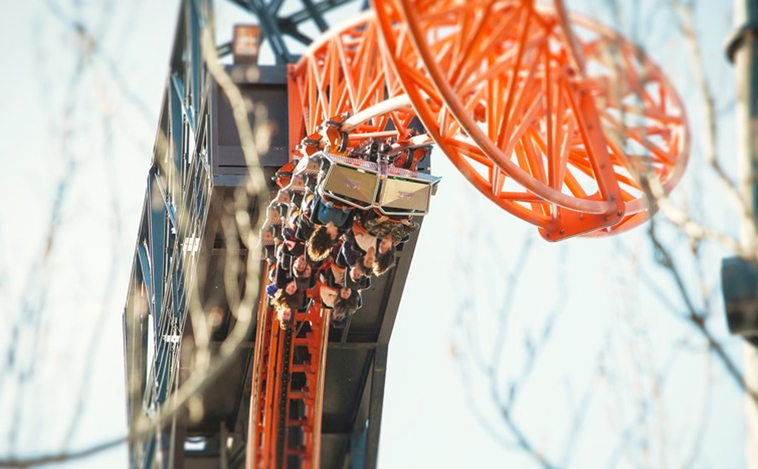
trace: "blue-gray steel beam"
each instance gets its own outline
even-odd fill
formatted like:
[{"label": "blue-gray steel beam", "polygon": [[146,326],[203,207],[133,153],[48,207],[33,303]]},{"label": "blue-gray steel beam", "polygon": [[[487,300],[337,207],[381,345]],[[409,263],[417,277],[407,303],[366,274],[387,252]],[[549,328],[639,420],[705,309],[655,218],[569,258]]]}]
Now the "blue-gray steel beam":
[{"label": "blue-gray steel beam", "polygon": [[288,36],[305,45],[309,44],[313,40],[298,29],[298,25],[311,19],[323,33],[330,27],[324,16],[328,11],[356,0],[329,0],[317,2],[310,0],[299,0],[304,8],[286,16],[278,16],[284,0],[272,0],[268,2],[264,0],[231,0],[236,4],[255,14],[258,18],[262,33],[262,42],[268,40],[275,55],[277,64],[293,63],[298,58],[290,50],[283,37]]},{"label": "blue-gray steel beam", "polygon": [[151,298],[152,308],[155,313],[154,318],[154,330],[158,330],[159,322],[161,319],[161,307],[163,299],[163,276],[164,264],[163,247],[165,240],[165,205],[156,202],[160,192],[153,172],[151,172],[148,184],[148,196],[149,210],[147,240],[147,245],[150,264],[150,271],[152,287]]},{"label": "blue-gray steel beam", "polygon": [[278,25],[275,17],[269,14],[269,11],[263,0],[244,0],[245,7],[257,15],[259,20],[261,29],[263,33],[263,40],[268,40],[275,55],[277,64],[284,64],[294,62],[294,57],[290,52],[284,40],[284,37]]},{"label": "blue-gray steel beam", "polygon": [[203,23],[202,7],[200,5],[199,0],[194,0],[189,4],[188,31],[187,43],[190,55],[189,65],[191,69],[188,74],[191,78],[191,102],[190,104],[192,112],[188,117],[191,129],[195,129],[197,121],[196,117],[200,107],[203,88],[203,82],[202,78],[203,74],[203,60],[201,50],[201,34]]},{"label": "blue-gray steel beam", "polygon": [[328,29],[328,26],[320,11],[319,12],[315,5],[311,0],[301,0],[304,5],[306,10],[319,28],[322,33]]},{"label": "blue-gray steel beam", "polygon": [[151,316],[156,314],[156,312],[152,300],[153,296],[152,277],[149,259],[149,254],[145,245],[141,240],[137,247],[138,258],[143,274],[143,280],[148,293],[148,304]]},{"label": "blue-gray steel beam", "polygon": [[[278,20],[283,25],[294,27],[312,18],[311,15],[311,11],[306,7]],[[331,10],[349,3],[355,2],[357,0],[326,0],[314,3],[315,11],[322,15]]]},{"label": "blue-gray steel beam", "polygon": [[[142,227],[135,257],[149,296],[148,302],[153,321],[154,341],[148,345],[154,349],[153,361],[147,373],[148,380],[141,406],[143,414],[154,413],[168,397],[176,378],[179,346],[178,339],[183,328],[186,314],[185,268],[182,245],[188,235],[199,235],[198,228],[204,226],[203,218],[207,215],[207,202],[211,186],[206,155],[197,154],[197,137],[205,138],[205,128],[197,129],[198,124],[208,120],[199,118],[205,72],[202,62],[200,43],[201,27],[205,22],[201,15],[210,5],[209,1],[185,0],[180,15],[180,40],[175,43],[169,80],[165,96],[162,123],[159,128],[153,168],[149,174]],[[152,468],[156,460],[159,439],[149,438],[131,451],[133,467]],[[163,152],[164,141],[169,147]]]}]

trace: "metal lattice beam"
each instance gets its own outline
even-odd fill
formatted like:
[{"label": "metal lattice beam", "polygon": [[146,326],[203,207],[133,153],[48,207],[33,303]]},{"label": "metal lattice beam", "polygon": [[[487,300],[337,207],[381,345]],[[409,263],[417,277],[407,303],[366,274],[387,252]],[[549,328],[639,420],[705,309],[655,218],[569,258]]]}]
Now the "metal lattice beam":
[{"label": "metal lattice beam", "polygon": [[[297,56],[287,45],[284,37],[289,37],[304,45],[308,45],[314,40],[301,29],[307,21],[313,21],[318,29],[322,32],[326,31],[330,26],[326,16],[328,12],[351,3],[356,3],[358,0],[325,0],[321,1],[303,0],[297,0],[300,4],[301,8],[292,13],[281,15],[282,0],[230,0],[234,3],[257,16],[262,30],[262,41],[268,41],[274,53],[277,64],[293,63],[297,60]],[[365,9],[366,5],[364,1],[361,9]]]},{"label": "metal lattice beam", "polygon": [[[159,127],[157,132],[152,167],[149,173],[142,219],[133,264],[132,285],[124,316],[125,339],[127,344],[127,380],[138,383],[130,393],[128,405],[132,419],[157,414],[175,386],[178,378],[180,340],[186,318],[187,294],[185,290],[186,272],[193,271],[196,260],[193,249],[186,249],[186,245],[198,237],[207,216],[207,202],[211,188],[203,113],[200,107],[204,100],[204,84],[207,78],[200,49],[200,34],[211,8],[209,0],[183,1],[180,15]],[[155,435],[130,445],[131,467],[151,468],[166,461],[156,451],[166,452],[168,436],[157,430]],[[152,349],[152,362],[147,361],[148,348]],[[153,337],[152,342],[147,341],[151,330]]]}]

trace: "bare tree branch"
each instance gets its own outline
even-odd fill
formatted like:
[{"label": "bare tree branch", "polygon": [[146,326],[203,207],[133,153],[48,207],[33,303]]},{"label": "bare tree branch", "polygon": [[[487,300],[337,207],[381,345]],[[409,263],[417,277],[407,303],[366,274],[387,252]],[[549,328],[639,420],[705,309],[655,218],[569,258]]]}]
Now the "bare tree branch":
[{"label": "bare tree branch", "polygon": [[661,255],[661,264],[669,273],[674,280],[681,297],[685,304],[687,312],[686,318],[689,322],[706,340],[712,352],[717,356],[739,388],[748,395],[755,405],[758,406],[758,392],[748,387],[743,375],[726,351],[720,341],[716,339],[708,327],[703,313],[696,308],[691,299],[680,271],[667,248],[658,238],[655,231],[655,223],[651,222],[649,231],[650,237],[656,250]]},{"label": "bare tree branch", "polygon": [[673,10],[677,13],[679,26],[686,44],[689,48],[693,77],[698,88],[702,106],[705,114],[703,121],[704,131],[698,133],[702,138],[703,155],[706,161],[714,171],[725,190],[727,196],[738,209],[744,219],[753,221],[754,217],[749,205],[739,191],[736,185],[728,176],[717,158],[717,115],[714,97],[705,74],[705,67],[702,60],[701,53],[700,38],[695,28],[694,17],[694,10],[697,3],[693,0],[670,0]]},{"label": "bare tree branch", "polygon": [[[197,348],[196,362],[206,361],[206,366],[200,365],[168,399],[162,409],[152,418],[144,417],[135,422],[129,435],[104,442],[76,451],[61,451],[51,454],[19,458],[12,456],[0,460],[0,467],[27,467],[71,460],[88,456],[125,442],[139,442],[154,435],[156,430],[163,427],[185,408],[195,409],[196,397],[214,383],[239,350],[239,344],[249,336],[259,293],[260,261],[249,254],[243,272],[246,287],[244,293],[234,292],[238,280],[234,279],[230,298],[239,298],[233,311],[236,323],[217,353],[212,357],[206,353],[211,330],[200,325],[207,324],[205,313],[197,302],[190,304],[190,315],[201,346]],[[258,159],[257,148],[266,148],[269,137],[265,109],[259,109],[255,135],[248,124],[246,105],[235,85],[218,62],[209,29],[203,29],[203,52],[208,70],[229,98],[250,172],[247,187],[237,193],[234,204],[228,208],[231,218],[223,221],[230,254],[237,254],[230,266],[239,261],[236,245],[240,239],[249,252],[256,244],[259,229],[263,216],[252,220],[249,214],[250,200],[255,201],[257,213],[266,213],[267,190]],[[63,179],[59,188],[39,272],[49,261],[66,193],[67,183],[76,171],[75,160],[72,155],[68,175]],[[86,393],[82,391],[79,396],[77,415],[70,424],[63,446],[69,445],[78,424],[78,419]],[[81,55],[70,86],[77,86],[85,69],[91,62]],[[69,102],[65,108],[67,117],[73,112],[76,93],[68,92]],[[197,300],[197,284],[189,282],[188,290],[192,292],[191,299]],[[82,385],[86,387],[92,364],[85,364],[85,376]],[[167,145],[165,137],[159,135],[158,152]],[[93,337],[87,349],[94,347],[98,339]],[[84,28],[80,26],[84,39],[90,37]],[[79,52],[83,55],[91,52],[91,48],[85,48]],[[118,228],[113,241],[118,244]],[[106,118],[106,135],[109,122]],[[106,137],[106,146],[111,141]],[[112,269],[117,267],[114,261]],[[181,183],[175,178],[174,183]],[[22,386],[24,377],[21,373]]]}]

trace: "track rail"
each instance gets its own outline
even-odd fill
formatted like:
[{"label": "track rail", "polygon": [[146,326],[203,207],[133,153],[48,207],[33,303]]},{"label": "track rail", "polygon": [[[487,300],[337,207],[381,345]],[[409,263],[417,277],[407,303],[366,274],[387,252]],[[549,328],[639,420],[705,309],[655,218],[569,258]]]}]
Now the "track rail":
[{"label": "track rail", "polygon": [[[689,152],[689,132],[683,104],[659,67],[625,38],[586,17],[567,16],[559,0],[556,8],[536,5],[532,0],[493,1],[484,0],[373,0],[373,9],[340,28],[326,31],[290,69],[292,108],[303,111],[293,128],[303,129],[302,157],[323,150],[342,157],[372,138],[405,149],[434,142],[481,193],[508,212],[536,226],[545,240],[556,241],[579,235],[600,236],[621,232],[643,223],[651,212],[642,183],[643,175],[653,174],[669,192],[682,176]],[[321,307],[319,282],[308,294],[308,307],[296,313],[294,324],[280,330],[270,306],[260,304],[251,417],[255,430],[250,432],[248,468],[289,467],[318,468],[320,460],[320,430],[329,321],[328,310]]]},{"label": "track rail", "polygon": [[320,433],[323,397],[324,375],[329,323],[328,310],[321,310],[319,299],[315,297],[307,309],[296,313],[294,324],[283,330],[274,319],[274,310],[262,302],[258,319],[258,341],[256,346],[253,394],[251,398],[251,423],[255,421],[254,431],[250,430],[248,442],[248,468],[299,467],[306,469],[319,467]]}]

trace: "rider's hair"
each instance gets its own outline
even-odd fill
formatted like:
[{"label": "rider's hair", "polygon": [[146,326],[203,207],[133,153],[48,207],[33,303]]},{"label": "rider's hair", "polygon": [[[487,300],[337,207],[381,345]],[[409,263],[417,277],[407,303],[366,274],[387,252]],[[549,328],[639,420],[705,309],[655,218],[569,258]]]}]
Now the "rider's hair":
[{"label": "rider's hair", "polygon": [[382,254],[377,252],[372,268],[373,268],[373,273],[377,276],[383,275],[385,273],[393,266],[395,265],[395,255],[396,249],[393,244],[389,250]]},{"label": "rider's hair", "polygon": [[318,262],[327,257],[336,241],[329,234],[325,225],[317,225],[312,233],[308,242],[307,250],[308,254],[313,261]]}]

